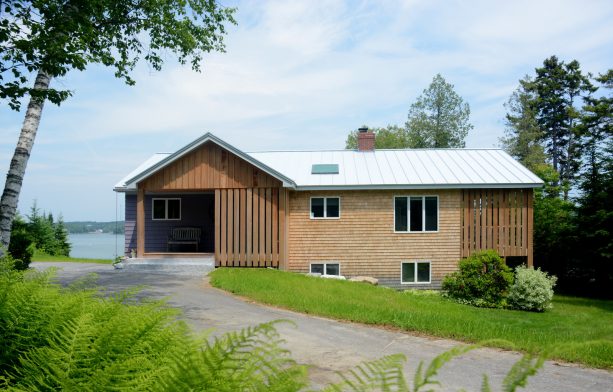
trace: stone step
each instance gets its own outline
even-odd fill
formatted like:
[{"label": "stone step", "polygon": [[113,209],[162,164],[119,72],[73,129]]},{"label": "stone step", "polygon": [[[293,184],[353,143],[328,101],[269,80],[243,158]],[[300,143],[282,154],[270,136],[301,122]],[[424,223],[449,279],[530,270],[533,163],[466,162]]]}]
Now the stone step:
[{"label": "stone step", "polygon": [[129,258],[122,262],[119,268],[130,271],[137,271],[163,273],[186,274],[200,274],[204,275],[211,271],[215,268],[214,257],[208,258]]}]

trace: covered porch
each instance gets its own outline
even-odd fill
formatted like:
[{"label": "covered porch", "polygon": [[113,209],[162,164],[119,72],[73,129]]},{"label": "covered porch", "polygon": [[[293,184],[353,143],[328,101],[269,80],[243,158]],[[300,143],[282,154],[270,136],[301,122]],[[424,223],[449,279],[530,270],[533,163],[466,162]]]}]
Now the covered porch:
[{"label": "covered porch", "polygon": [[167,157],[140,175],[128,181],[134,183],[134,191],[126,194],[126,255],[134,254],[138,259],[214,257],[216,266],[257,267],[285,267],[287,227],[286,221],[287,201],[286,181],[249,156],[209,136],[189,147],[190,151],[180,151]]}]

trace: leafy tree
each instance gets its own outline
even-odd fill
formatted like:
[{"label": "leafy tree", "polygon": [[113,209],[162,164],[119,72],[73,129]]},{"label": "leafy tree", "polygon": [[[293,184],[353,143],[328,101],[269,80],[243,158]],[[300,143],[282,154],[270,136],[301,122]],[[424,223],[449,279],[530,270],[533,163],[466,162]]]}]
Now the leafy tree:
[{"label": "leafy tree", "polygon": [[[22,97],[30,97],[19,139],[10,166],[0,204],[0,245],[8,246],[10,240],[11,224],[15,215],[24,175],[39,124],[45,100],[58,104],[70,96],[70,91],[50,88],[51,79],[65,75],[73,69],[84,70],[93,63],[113,68],[116,76],[132,86],[135,82],[129,74],[141,59],[155,70],[161,70],[168,52],[175,54],[180,64],[189,64],[193,70],[199,71],[204,53],[224,50],[225,23],[235,23],[233,17],[234,9],[221,7],[215,0],[154,0],[146,1],[128,0],[124,1],[108,0],[16,0],[1,3],[0,36],[0,98],[8,100],[9,107],[19,110]],[[31,77],[35,77],[33,85],[29,85]]]},{"label": "leafy tree", "polygon": [[437,74],[430,85],[409,109],[408,120],[406,124],[408,143],[412,148],[443,148],[454,147],[461,148],[465,147],[465,139],[468,133],[474,126],[469,123],[470,107],[454,90],[454,86],[446,81],[441,75]]},{"label": "leafy tree", "polygon": [[554,55],[545,60],[542,67],[536,69],[536,77],[532,80],[525,80],[521,82],[523,88],[532,95],[531,104],[536,116],[536,120],[542,133],[541,137],[544,142],[553,167],[559,174],[565,201],[567,200],[570,188],[573,184],[579,167],[580,156],[577,141],[577,128],[580,112],[577,106],[582,98],[592,93],[594,89],[588,77],[582,73],[579,62],[574,60],[566,64]]},{"label": "leafy tree", "polygon": [[531,103],[534,99],[534,95],[530,92],[526,90],[525,85],[531,82],[530,78],[527,76],[520,81],[520,85],[513,93],[505,105],[507,110],[505,128],[505,137],[501,138],[500,141],[504,149],[512,156],[528,168],[534,171],[546,162],[546,155],[543,147],[541,143],[542,136],[542,132],[536,119],[536,114]]},{"label": "leafy tree", "polygon": [[[375,143],[375,148],[380,149],[387,149],[410,148],[412,147],[409,142],[406,129],[395,125],[388,125],[387,127],[371,129],[376,134]],[[346,149],[357,149],[358,147],[357,139],[358,135],[358,131],[353,131],[349,133],[346,142]]]}]

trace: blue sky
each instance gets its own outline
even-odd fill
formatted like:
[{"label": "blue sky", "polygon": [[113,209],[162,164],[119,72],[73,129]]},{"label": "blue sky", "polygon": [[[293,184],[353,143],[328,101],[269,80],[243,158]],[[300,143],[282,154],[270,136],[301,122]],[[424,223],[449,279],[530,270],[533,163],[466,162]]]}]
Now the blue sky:
[{"label": "blue sky", "polygon": [[[247,151],[278,149],[318,149],[343,148],[347,133],[365,123],[372,127],[405,123],[409,106],[437,73],[441,73],[471,106],[471,121],[476,127],[468,136],[467,147],[495,147],[504,129],[504,103],[522,78],[553,53],[566,61],[577,59],[585,72],[600,73],[613,66],[613,1],[374,1],[255,1],[222,2],[238,6],[238,26],[229,27],[226,54],[212,54],[205,59],[202,73],[195,73],[170,61],[164,71],[157,74],[143,65],[135,71],[136,86],[130,87],[115,79],[110,70],[94,66],[83,72],[73,72],[53,83],[73,91],[74,95],[59,107],[47,103],[25,179],[18,209],[25,212],[36,198],[40,207],[71,220],[115,220],[116,200],[112,185],[154,152],[173,151],[208,131]],[[0,173],[6,173],[24,114],[11,112],[5,104],[0,104]],[[123,202],[119,197],[120,220]]]}]

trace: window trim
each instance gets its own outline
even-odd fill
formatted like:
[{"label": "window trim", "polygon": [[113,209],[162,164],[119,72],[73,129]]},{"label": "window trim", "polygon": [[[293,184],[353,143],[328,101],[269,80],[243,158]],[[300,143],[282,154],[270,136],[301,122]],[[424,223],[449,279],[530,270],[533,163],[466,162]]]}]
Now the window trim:
[{"label": "window trim", "polygon": [[[340,219],[341,217],[341,197],[339,196],[311,196],[309,202],[309,216],[311,220],[331,220]],[[312,200],[315,198],[323,198],[324,200],[324,216],[322,217],[316,217],[312,216]],[[338,217],[327,217],[327,199],[329,198],[337,198],[338,200],[338,206],[339,212]]]},{"label": "window trim", "polygon": [[[309,273],[313,273],[312,270],[312,265],[315,264],[319,264],[323,265],[323,269],[324,273],[323,272],[322,276],[342,276],[341,271],[341,263],[337,261],[332,261],[334,262],[313,262],[309,263]],[[338,275],[330,275],[325,273],[328,264],[334,264],[338,265],[338,269],[339,273]]]},{"label": "window trim", "polygon": [[[151,205],[151,217],[152,221],[180,221],[182,218],[182,202],[181,198],[152,198]],[[168,201],[170,200],[178,200],[179,202],[179,218],[168,218]],[[154,204],[156,200],[164,200],[165,212],[165,217],[163,218],[155,218],[154,215]]]},{"label": "window trim", "polygon": [[[407,260],[405,261],[401,261],[400,266],[400,277],[401,285],[424,285],[432,283],[432,260]],[[407,282],[403,281],[403,265],[408,263],[412,263],[415,265],[414,270],[414,274],[416,281],[414,282]],[[429,277],[427,282],[421,282],[417,281],[417,264],[429,264]]]},{"label": "window trim", "polygon": [[[394,233],[403,234],[417,234],[438,233],[440,230],[440,200],[439,195],[433,194],[418,194],[416,195],[394,195],[392,200],[393,218],[392,227]],[[422,226],[424,229],[420,231],[410,231],[410,197],[422,197]],[[425,197],[436,197],[437,221],[437,230],[431,230],[427,231],[425,230],[426,224]],[[397,198],[403,198],[407,199],[407,231],[396,231],[396,210],[395,206]]]}]

